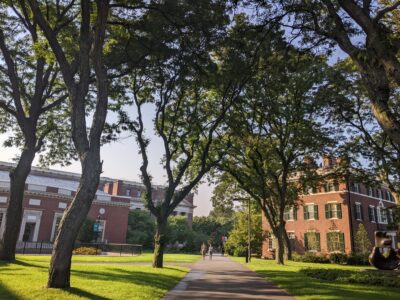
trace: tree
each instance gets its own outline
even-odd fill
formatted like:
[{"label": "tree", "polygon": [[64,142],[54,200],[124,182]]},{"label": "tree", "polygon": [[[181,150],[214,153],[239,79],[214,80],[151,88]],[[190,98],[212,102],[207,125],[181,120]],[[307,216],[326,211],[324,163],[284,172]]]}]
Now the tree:
[{"label": "tree", "polygon": [[126,237],[127,243],[136,244],[140,244],[146,249],[151,249],[153,246],[153,238],[155,230],[155,222],[154,217],[152,217],[148,211],[138,210],[134,210],[129,213],[128,223],[127,238]]},{"label": "tree", "polygon": [[[225,244],[225,248],[227,252],[231,255],[238,256],[246,256],[248,244],[248,214],[247,210],[243,210],[235,213],[236,219],[232,230],[228,234],[228,238]],[[253,208],[251,215],[251,252],[256,254],[261,255],[262,244],[264,239],[264,233],[262,227],[262,222],[260,210]]]},{"label": "tree", "polygon": [[355,246],[355,252],[358,254],[368,254],[371,252],[372,246],[371,242],[368,236],[368,234],[363,224],[359,224],[357,231],[354,238]]},{"label": "tree", "polygon": [[324,58],[297,50],[284,42],[277,33],[275,42],[270,44],[262,53],[256,74],[244,88],[243,105],[240,115],[236,115],[234,120],[230,125],[235,133],[229,153],[220,164],[220,169],[237,182],[238,187],[244,191],[257,202],[268,222],[274,235],[278,238],[277,262],[283,265],[285,243],[290,257],[290,242],[285,231],[284,213],[286,209],[297,205],[299,194],[304,191],[304,186],[308,180],[315,177],[315,165],[311,163],[307,164],[303,162],[322,154],[331,143],[329,137],[329,129],[325,124],[322,113],[325,106],[325,99],[321,99],[318,95],[319,88],[324,81],[326,68]]},{"label": "tree", "polygon": [[11,134],[4,146],[14,146],[20,149],[17,164],[10,172],[10,197],[7,209],[4,234],[0,243],[0,260],[14,260],[16,247],[23,215],[23,203],[26,179],[30,172],[33,161],[37,153],[46,150],[53,161],[58,160],[68,159],[74,156],[73,152],[69,154],[68,140],[70,135],[65,133],[67,112],[64,103],[66,99],[64,87],[59,78],[59,67],[48,52],[48,46],[41,38],[40,30],[30,13],[25,1],[10,1],[0,5],[1,20],[0,25],[0,51],[2,56],[0,64],[0,80],[2,87],[0,105],[0,132]]},{"label": "tree", "polygon": [[82,225],[80,229],[77,237],[77,241],[84,243],[88,243],[93,242],[96,238],[98,234],[94,231],[94,226],[96,222],[95,220],[87,218]]},{"label": "tree", "polygon": [[[241,42],[241,32],[232,27],[228,38],[223,38],[228,20],[223,1],[203,1],[192,3],[169,2],[149,11],[144,18],[155,22],[141,29],[145,32],[139,36],[136,30],[132,37],[142,39],[135,42],[145,46],[146,51],[143,55],[145,62],[135,66],[127,78],[136,111],[136,119],[131,121],[127,113],[121,112],[121,123],[134,133],[142,156],[141,176],[146,189],[144,199],[146,206],[156,218],[157,226],[154,240],[155,244],[153,266],[157,268],[163,267],[163,254],[166,243],[166,230],[168,217],[179,204],[200,182],[205,174],[215,167],[225,154],[230,142],[224,124],[227,115],[231,113],[234,105],[240,94],[244,82],[248,79],[256,47],[237,47]],[[142,110],[144,105],[150,105],[154,110],[154,123],[155,133],[162,141],[164,155],[161,162],[166,173],[167,182],[163,199],[159,203],[152,196],[153,184],[148,169],[149,159],[147,154],[150,141],[146,136]],[[149,36],[155,39],[148,40]]]},{"label": "tree", "polygon": [[[313,46],[324,44],[334,44],[339,46],[341,50],[345,52],[356,66],[361,77],[363,85],[368,95],[369,110],[377,121],[383,132],[389,148],[394,148],[397,156],[396,162],[398,166],[398,150],[400,146],[400,117],[398,113],[398,97],[395,96],[400,85],[400,44],[398,36],[400,2],[392,0],[373,1],[335,0],[336,1],[326,0],[322,1],[279,1],[285,13],[294,17],[285,19],[290,21],[287,25],[295,29],[295,34],[302,34],[304,42]],[[399,192],[396,188],[392,192]]]},{"label": "tree", "polygon": [[[79,229],[85,220],[97,191],[102,165],[100,157],[101,136],[103,131],[107,113],[109,82],[107,71],[104,66],[103,58],[104,54],[103,50],[106,37],[106,27],[109,14],[109,1],[96,1],[82,0],[78,7],[73,0],[63,7],[60,2],[40,4],[35,0],[29,0],[30,13],[33,15],[35,23],[39,26],[59,66],[66,87],[71,108],[71,122],[73,142],[82,167],[82,173],[78,189],[71,204],[63,215],[55,240],[51,259],[47,286],[51,288],[70,288],[70,276],[71,258],[74,245]],[[92,103],[94,109],[91,127],[88,130],[86,118],[91,97],[90,89],[97,90]],[[77,43],[72,46],[62,43],[64,34],[78,36]]]}]

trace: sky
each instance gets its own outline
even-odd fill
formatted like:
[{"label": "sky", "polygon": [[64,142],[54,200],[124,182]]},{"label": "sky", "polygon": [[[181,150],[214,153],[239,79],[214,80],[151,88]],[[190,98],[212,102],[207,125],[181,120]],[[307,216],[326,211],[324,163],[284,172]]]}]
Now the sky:
[{"label": "sky", "polygon": [[[103,161],[103,171],[102,176],[120,179],[136,181],[140,182],[140,175],[141,157],[138,153],[138,147],[134,138],[126,136],[115,142],[103,146],[101,152],[101,157]],[[165,184],[166,181],[165,172],[160,163],[163,153],[163,143],[154,135],[152,121],[153,111],[151,107],[147,107],[144,111],[145,120],[144,120],[147,133],[151,140],[148,153],[149,159],[149,169],[150,173],[153,177],[153,184]],[[206,183],[202,183],[197,190],[194,199],[194,204],[196,207],[194,211],[195,216],[207,216],[212,208],[210,200],[213,188]],[[0,136],[0,161],[12,162],[14,158],[21,152],[15,148],[7,148],[2,145],[7,136]],[[70,166],[64,167],[57,165],[50,167],[53,169],[81,173],[81,167],[79,161],[74,161]],[[35,159],[34,165],[37,166],[37,159]],[[110,115],[108,119],[113,119],[113,116]]]}]

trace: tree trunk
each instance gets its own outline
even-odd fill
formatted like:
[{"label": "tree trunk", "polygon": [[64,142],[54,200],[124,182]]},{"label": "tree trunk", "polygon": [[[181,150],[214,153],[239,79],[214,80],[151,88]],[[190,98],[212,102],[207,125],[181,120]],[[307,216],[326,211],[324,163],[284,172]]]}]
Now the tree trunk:
[{"label": "tree trunk", "polygon": [[77,192],[71,204],[64,214],[60,224],[60,228],[58,232],[54,243],[50,265],[48,282],[47,287],[52,288],[70,288],[70,272],[72,252],[74,248],[75,241],[80,228],[85,220],[96,194],[99,183],[99,178],[101,173],[100,150],[98,149],[94,152],[87,152],[85,158],[82,164],[82,174]]},{"label": "tree trunk", "polygon": [[165,219],[158,218],[157,221],[157,225],[156,232],[154,238],[154,251],[153,264],[153,268],[163,268],[163,257],[166,241],[166,237],[167,219],[163,220]]},{"label": "tree trunk", "polygon": [[26,179],[30,172],[33,160],[36,154],[34,147],[27,147],[22,151],[21,156],[17,165],[16,168],[10,171],[10,196],[9,203],[7,208],[6,217],[5,230],[0,245],[0,260],[5,260],[7,261],[15,259],[16,246],[18,239],[23,216],[23,203]]},{"label": "tree trunk", "polygon": [[288,260],[292,260],[292,256],[293,250],[291,247],[290,240],[286,231],[285,229],[284,231],[284,236],[286,247],[286,259]]},{"label": "tree trunk", "polygon": [[285,244],[284,240],[284,233],[285,229],[284,228],[284,224],[281,223],[278,225],[276,237],[278,242],[278,246],[276,252],[276,262],[283,265],[284,263]]}]

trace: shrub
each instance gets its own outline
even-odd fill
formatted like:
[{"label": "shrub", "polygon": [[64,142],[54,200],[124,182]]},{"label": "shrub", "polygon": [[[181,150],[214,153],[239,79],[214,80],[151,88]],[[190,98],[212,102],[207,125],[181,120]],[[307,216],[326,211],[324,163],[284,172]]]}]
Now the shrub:
[{"label": "shrub", "polygon": [[347,260],[347,264],[350,265],[370,265],[368,257],[368,254],[358,254],[352,253],[352,254],[348,256]]},{"label": "shrub", "polygon": [[101,254],[101,250],[93,247],[80,247],[76,249],[73,252],[74,255],[92,255]]},{"label": "shrub", "polygon": [[329,255],[329,259],[331,263],[340,264],[346,264],[348,260],[348,256],[346,254],[342,253],[333,253]]},{"label": "shrub", "polygon": [[328,263],[330,262],[329,258],[325,255],[317,255],[313,253],[307,252],[303,255],[293,254],[293,256],[292,257],[294,261],[312,263]]},{"label": "shrub", "polygon": [[388,287],[393,287],[400,288],[400,275],[394,272],[393,273],[374,272],[358,271],[354,271],[338,269],[301,269],[300,272],[306,275],[306,276],[322,280],[339,282],[340,283],[353,283],[360,284],[381,286]]}]

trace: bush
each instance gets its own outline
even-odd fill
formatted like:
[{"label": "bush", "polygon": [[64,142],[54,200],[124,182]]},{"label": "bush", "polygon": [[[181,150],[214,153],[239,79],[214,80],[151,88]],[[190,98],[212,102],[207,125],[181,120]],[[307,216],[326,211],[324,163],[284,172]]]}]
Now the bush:
[{"label": "bush", "polygon": [[348,261],[348,256],[346,254],[342,253],[333,253],[329,255],[329,259],[331,263],[338,264],[346,264]]},{"label": "bush", "polygon": [[97,249],[93,247],[80,247],[76,249],[73,252],[74,255],[94,255],[101,254],[101,250]]},{"label": "bush", "polygon": [[368,257],[370,255],[366,254],[356,254],[352,253],[354,254],[349,255],[347,260],[347,264],[350,265],[370,265]]},{"label": "bush", "polygon": [[293,258],[294,261],[312,263],[330,263],[330,262],[329,258],[325,255],[317,255],[313,253],[307,252],[303,255],[293,254],[292,258]]},{"label": "bush", "polygon": [[306,276],[322,280],[339,282],[340,283],[353,283],[360,284],[381,286],[388,287],[393,287],[400,288],[400,275],[394,272],[392,273],[374,272],[358,271],[354,271],[338,269],[301,269],[300,272],[306,275]]}]

